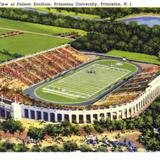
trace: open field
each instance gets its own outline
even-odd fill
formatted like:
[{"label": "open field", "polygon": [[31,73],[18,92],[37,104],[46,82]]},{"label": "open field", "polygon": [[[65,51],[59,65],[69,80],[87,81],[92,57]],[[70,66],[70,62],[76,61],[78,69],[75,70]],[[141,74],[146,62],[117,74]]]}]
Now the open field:
[{"label": "open field", "polygon": [[38,8],[36,9],[48,12],[55,14],[59,14],[66,15],[70,16],[83,18],[94,19],[100,19],[100,16],[98,15],[90,14],[82,13],[78,13],[71,11],[70,12],[66,10],[62,10],[60,11],[54,8],[49,9],[45,8]]},{"label": "open field", "polygon": [[23,56],[24,55],[33,54],[33,53],[41,51],[52,48],[68,43],[72,40],[68,39],[66,39],[54,37],[52,37],[41,35],[34,34],[28,33],[24,33],[24,34],[13,36],[1,39],[0,40],[0,50],[4,50],[4,49],[8,51],[13,54],[16,53]]},{"label": "open field", "polygon": [[86,33],[85,31],[77,29],[73,29],[69,28],[58,27],[46,25],[39,24],[27,22],[23,22],[19,21],[6,19],[4,18],[0,18],[0,27],[8,28],[12,29],[28,31],[40,33],[52,35],[55,35],[64,33],[77,32],[80,34],[78,35],[85,35]]},{"label": "open field", "polygon": [[48,101],[57,103],[72,104],[80,103],[92,100],[97,97],[97,96],[110,88],[115,84],[134,73],[137,69],[137,67],[133,65],[128,63],[115,60],[100,60],[91,63],[73,72],[67,74],[59,78],[55,79],[50,82],[44,84],[36,89],[35,90],[35,96],[41,99]]},{"label": "open field", "polygon": [[0,35],[8,32],[8,30],[2,29],[0,29]]},{"label": "open field", "polygon": [[7,60],[11,60],[13,58],[7,55],[3,55],[1,52],[0,55],[0,62],[6,61]]},{"label": "open field", "polygon": [[154,63],[156,64],[160,64],[160,60],[159,62],[158,57],[150,55],[140,53],[132,52],[122,51],[116,50],[112,50],[112,51],[105,53],[112,56],[123,57],[125,57],[132,60],[137,60],[141,61]]},{"label": "open field", "polygon": [[9,56],[3,55],[1,52],[0,57],[0,62],[2,62],[8,60],[13,59],[15,54],[21,55],[22,56],[26,55],[31,54],[52,48],[68,43],[72,41],[72,39],[56,37],[54,35],[60,34],[63,33],[77,32],[81,35],[87,34],[85,33],[87,32],[80,30],[67,28],[57,27],[45,25],[31,23],[27,22],[23,22],[19,21],[6,19],[4,18],[0,18],[0,34],[1,34],[17,30],[24,32],[24,34],[13,36],[8,37],[1,39],[0,40],[0,51],[5,50],[9,52],[9,53],[13,55]]}]

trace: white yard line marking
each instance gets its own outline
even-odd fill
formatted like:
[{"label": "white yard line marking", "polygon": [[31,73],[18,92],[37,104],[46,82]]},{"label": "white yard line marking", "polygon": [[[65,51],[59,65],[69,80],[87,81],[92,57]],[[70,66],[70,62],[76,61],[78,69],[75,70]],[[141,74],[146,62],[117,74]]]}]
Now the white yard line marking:
[{"label": "white yard line marking", "polygon": [[[127,75],[130,71],[126,69],[113,67],[108,66],[100,64],[94,64],[90,66],[88,67],[90,68],[84,68],[76,72],[75,73],[68,76],[69,78],[74,77],[75,77],[76,74],[79,74],[79,72],[84,72],[86,70],[94,68],[95,69],[103,69],[101,68],[105,69],[104,72],[107,69],[113,69],[111,70],[122,71],[126,73],[124,74],[123,74],[118,78],[113,81],[107,85],[106,85],[103,87],[99,87],[91,86],[92,88],[94,87],[96,91],[95,93],[94,90],[92,94],[86,93],[82,92],[84,91],[78,92],[80,91],[76,91],[72,88],[69,88],[68,91],[64,87],[64,91],[62,87],[62,91],[60,91],[53,89],[49,89],[49,87],[53,87],[53,84],[48,85],[46,88],[43,88],[44,92],[47,92],[60,95],[60,94],[65,96],[66,98],[66,96],[74,98],[74,97],[78,98],[76,97],[87,98],[92,97],[92,96],[97,94],[99,92],[110,86]],[[65,83],[65,78],[66,78],[68,77],[65,77],[61,78],[58,82],[59,84],[63,83],[61,84]],[[81,87],[83,85],[81,84],[77,86]],[[90,90],[88,87],[88,91]],[[104,80],[105,82],[105,79]]]}]

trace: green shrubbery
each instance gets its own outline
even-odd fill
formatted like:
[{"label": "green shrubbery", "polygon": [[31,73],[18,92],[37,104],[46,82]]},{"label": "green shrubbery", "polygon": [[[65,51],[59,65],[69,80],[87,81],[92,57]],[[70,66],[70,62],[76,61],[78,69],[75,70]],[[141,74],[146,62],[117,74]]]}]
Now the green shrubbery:
[{"label": "green shrubbery", "polygon": [[9,120],[1,122],[0,123],[0,130],[4,130],[6,132],[15,133],[13,132],[20,131],[20,132],[24,131],[24,128],[21,122],[19,121],[17,121],[10,119]]},{"label": "green shrubbery", "polygon": [[47,135],[53,137],[63,136],[78,135],[80,131],[80,127],[75,125],[73,125],[67,122],[63,122],[59,125],[53,124],[44,125],[46,126],[44,128],[30,127],[28,132],[28,136],[29,136],[34,139],[43,139],[45,135]]}]

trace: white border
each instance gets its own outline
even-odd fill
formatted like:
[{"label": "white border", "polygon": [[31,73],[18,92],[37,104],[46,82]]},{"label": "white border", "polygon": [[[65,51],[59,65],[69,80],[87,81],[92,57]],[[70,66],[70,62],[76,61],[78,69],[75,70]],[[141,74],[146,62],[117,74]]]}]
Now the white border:
[{"label": "white border", "polygon": [[157,152],[153,153],[85,153],[77,152],[74,152],[70,153],[2,153],[0,154],[1,158],[1,160],[22,160],[24,157],[25,155],[25,160],[47,160],[53,158],[51,159],[58,160],[95,160],[101,160],[99,159],[106,160],[159,160],[160,154],[160,153]]}]

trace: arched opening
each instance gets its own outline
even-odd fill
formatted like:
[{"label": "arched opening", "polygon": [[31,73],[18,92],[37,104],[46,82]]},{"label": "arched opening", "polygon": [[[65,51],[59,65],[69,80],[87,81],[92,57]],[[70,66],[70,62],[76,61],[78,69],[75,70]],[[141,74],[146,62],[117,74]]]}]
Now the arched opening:
[{"label": "arched opening", "polygon": [[72,115],[72,123],[76,123],[76,115]]},{"label": "arched opening", "polygon": [[64,115],[64,120],[69,122],[69,115],[67,114]]},{"label": "arched opening", "polygon": [[125,118],[127,118],[127,109],[125,109],[124,114]]},{"label": "arched opening", "polygon": [[132,114],[132,110],[133,109],[129,108],[129,116],[133,115]]},{"label": "arched opening", "polygon": [[98,119],[98,115],[97,114],[93,114],[93,117],[96,122]]},{"label": "arched opening", "polygon": [[121,119],[122,119],[123,113],[124,112],[120,111],[119,112],[118,118]]},{"label": "arched opening", "polygon": [[111,113],[109,111],[107,114],[107,119],[111,119]]},{"label": "arched opening", "polygon": [[47,112],[43,112],[43,117],[44,121],[48,121],[48,113]]},{"label": "arched opening", "polygon": [[117,112],[113,112],[113,120],[116,120],[117,118]]},{"label": "arched opening", "polygon": [[84,123],[84,116],[83,115],[79,115],[79,123]]},{"label": "arched opening", "polygon": [[11,114],[10,111],[6,111],[6,117],[7,119],[11,118]]},{"label": "arched opening", "polygon": [[87,123],[91,123],[91,116],[90,115],[86,115],[86,121]]},{"label": "arched opening", "polygon": [[37,111],[37,120],[41,120],[42,118],[41,112],[39,111]]},{"label": "arched opening", "polygon": [[31,119],[35,119],[35,111],[31,110],[30,109]]},{"label": "arched opening", "polygon": [[55,114],[54,113],[50,113],[50,120],[51,122],[55,122]]},{"label": "arched opening", "polygon": [[58,122],[61,122],[62,120],[62,115],[61,114],[57,114],[57,118]]},{"label": "arched opening", "polygon": [[29,113],[28,109],[24,109],[24,118],[29,118]]}]

